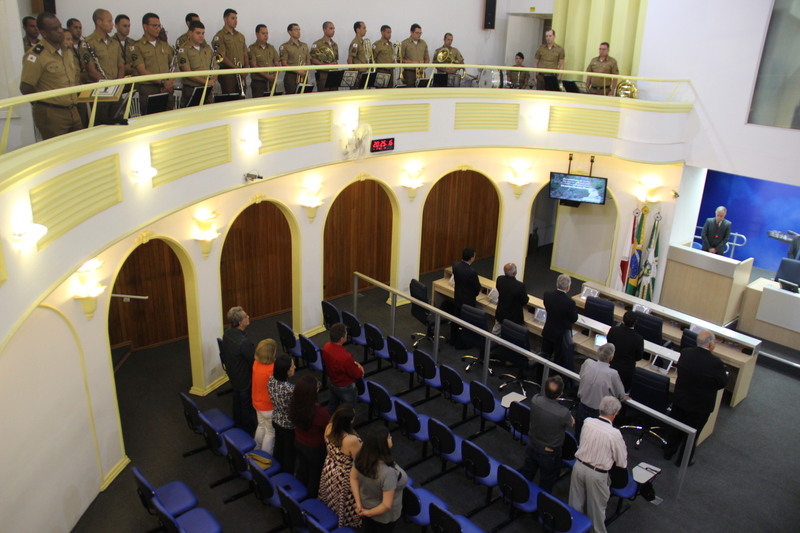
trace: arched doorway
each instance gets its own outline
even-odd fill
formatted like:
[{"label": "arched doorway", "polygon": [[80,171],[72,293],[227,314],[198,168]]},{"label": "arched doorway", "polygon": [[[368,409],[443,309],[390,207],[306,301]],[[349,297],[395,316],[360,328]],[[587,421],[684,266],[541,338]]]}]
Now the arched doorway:
[{"label": "arched doorway", "polygon": [[[329,300],[352,293],[352,272],[358,271],[386,284],[390,284],[394,210],[390,197],[380,184],[376,180],[366,179],[352,183],[337,196],[326,218],[324,232],[324,251],[323,298]],[[367,288],[367,284],[361,283],[359,289]]]},{"label": "arched doorway", "polygon": [[289,224],[284,214],[275,203],[267,201],[249,206],[234,220],[226,236],[221,253],[220,268],[222,299],[222,316],[230,307],[241,305],[253,319],[260,318],[290,311],[292,307],[292,237]]},{"label": "arched doorway", "polygon": [[[472,170],[459,170],[447,174],[434,185],[426,198],[423,214],[420,256],[420,275],[447,267],[460,258],[463,248],[470,246],[476,250],[477,260],[494,257],[496,248],[499,213],[499,197],[493,184],[485,175]],[[491,265],[478,271],[487,277],[493,275],[493,265]]]}]

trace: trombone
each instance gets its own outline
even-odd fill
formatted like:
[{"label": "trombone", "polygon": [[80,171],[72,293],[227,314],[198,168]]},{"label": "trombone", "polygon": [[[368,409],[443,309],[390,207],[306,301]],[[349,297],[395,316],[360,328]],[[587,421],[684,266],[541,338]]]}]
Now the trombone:
[{"label": "trombone", "polygon": [[[373,49],[371,40],[365,38],[361,41],[365,51],[365,57],[367,64],[374,64],[375,62]],[[375,68],[371,68],[367,70],[369,74],[373,74],[376,70]]]},{"label": "trombone", "polygon": [[[238,85],[240,92],[240,96],[243,98],[247,97],[246,96],[244,83],[240,74],[236,74],[236,78],[238,83]],[[235,64],[236,68],[242,68],[242,64],[240,60],[236,59]]]},{"label": "trombone", "polygon": [[[305,70],[303,75],[302,78],[298,78],[302,87],[303,92],[304,92],[308,77],[308,70]],[[303,57],[298,58],[298,66],[301,66],[299,67],[305,66],[305,61]]]},{"label": "trombone", "polygon": [[[436,63],[441,63],[450,64],[455,63],[455,58],[451,52],[448,48],[441,48],[437,54],[435,60]],[[464,79],[466,75],[466,70],[463,68],[458,68],[460,78]]]},{"label": "trombone", "polygon": [[[213,41],[211,58],[210,61],[209,70],[216,70],[216,66],[224,60],[223,56],[218,52],[219,42],[219,38],[215,37]],[[211,75],[208,75],[204,86],[202,95],[201,96],[200,105],[204,105],[208,88],[208,84],[211,77]]]},{"label": "trombone", "polygon": [[[402,62],[402,43],[399,41],[395,41],[392,43],[392,47],[394,62],[400,65]],[[401,78],[402,74],[402,66],[398,66],[398,71],[395,75],[395,83],[396,85]]]}]

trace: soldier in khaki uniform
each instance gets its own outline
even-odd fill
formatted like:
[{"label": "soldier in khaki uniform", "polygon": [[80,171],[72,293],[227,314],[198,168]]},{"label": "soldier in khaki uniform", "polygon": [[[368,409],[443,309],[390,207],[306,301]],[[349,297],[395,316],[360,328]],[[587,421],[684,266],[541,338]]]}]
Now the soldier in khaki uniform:
[{"label": "soldier in khaki uniform", "polygon": [[[301,34],[301,30],[299,25],[295,23],[290,23],[287,28],[290,39],[279,47],[279,53],[282,66],[301,66],[310,64],[310,55],[308,47],[306,43],[300,41]],[[306,78],[307,74],[307,70],[298,70],[296,71],[286,71],[284,77],[284,90],[285,94],[293,94],[297,91],[298,84]]]},{"label": "soldier in khaki uniform", "polygon": [[[369,62],[366,48],[363,39],[366,33],[366,24],[362,21],[358,21],[353,24],[355,36],[349,45],[347,63],[352,65],[357,64],[366,64]],[[356,85],[351,88],[356,89],[363,88],[364,78],[362,73]],[[365,69],[357,69],[363,73]]]},{"label": "soldier in khaki uniform", "polygon": [[[142,17],[143,37],[129,47],[129,56],[132,65],[138,75],[147,75],[169,73],[176,53],[170,45],[158,39],[158,35],[161,28],[160,18],[154,13],[147,13]],[[139,92],[140,106],[143,114],[147,114],[148,97],[156,94],[169,93],[167,108],[172,109],[174,102],[172,95],[175,80],[169,79],[138,83],[136,87]]]},{"label": "soldier in khaki uniform", "polygon": [[[603,74],[619,74],[618,66],[616,60],[608,55],[609,51],[609,44],[606,42],[602,42],[599,48],[599,56],[592,59],[587,67],[586,71]],[[610,96],[614,96],[617,80],[615,79],[587,76],[586,81],[587,88],[591,94]]]},{"label": "soldier in khaki uniform", "polygon": [[[338,44],[333,39],[335,32],[335,25],[330,21],[325,21],[322,26],[323,32],[323,37],[312,43],[310,51],[311,61],[314,65],[338,64],[339,58]],[[328,71],[316,71],[315,74],[317,82],[317,91],[323,91],[328,90],[325,86],[328,74]],[[330,90],[338,90],[338,88],[331,88]]]},{"label": "soldier in khaki uniform", "polygon": [[[265,67],[280,66],[280,60],[277,50],[268,41],[269,34],[267,26],[259,23],[256,27],[256,42],[250,45],[248,51],[250,67]],[[252,97],[261,97],[270,91],[277,76],[277,72],[259,72],[251,74],[251,89]]]},{"label": "soldier in khaki uniform", "polygon": [[[224,11],[224,26],[214,37],[211,45],[218,44],[217,51],[223,58],[220,68],[225,69],[243,68],[249,65],[248,51],[244,35],[236,30],[238,23],[238,13],[234,10],[229,8]],[[235,75],[219,75],[219,83],[223,94],[242,93],[246,87],[247,75],[243,74],[238,81]]]},{"label": "soldier in khaki uniform", "polygon": [[[534,60],[534,68],[542,68],[563,70],[565,53],[563,48],[555,43],[555,31],[550,29],[545,32],[545,44],[539,46],[535,53]],[[545,75],[540,73],[536,77],[536,88],[539,90],[545,90]],[[554,74],[546,74],[550,77]]]},{"label": "soldier in khaki uniform", "polygon": [[[402,52],[401,59],[402,63],[430,63],[430,58],[427,43],[421,39],[422,31],[420,24],[412,24],[410,31],[410,36],[401,43]],[[415,87],[417,78],[415,68],[407,68],[403,70],[403,78],[404,82],[407,87]]]},{"label": "soldier in khaki uniform", "polygon": [[176,41],[176,51],[181,48],[185,45],[189,43],[189,26],[191,22],[196,20],[199,21],[200,17],[196,13],[188,13],[185,17],[185,21],[187,28],[187,32],[181,35]]},{"label": "soldier in khaki uniform", "polygon": [[[511,84],[512,88],[523,89],[527,89],[529,81],[529,72],[525,71],[506,71],[506,78]],[[524,67],[524,55],[522,52],[518,52],[515,56],[515,67]]]},{"label": "soldier in khaki uniform", "polygon": [[[205,40],[205,27],[201,21],[191,21],[189,29],[189,40],[186,46],[178,50],[178,63],[180,70],[185,72],[217,69],[217,64],[215,60],[212,64],[213,50]],[[188,104],[195,87],[201,87],[205,85],[207,80],[206,76],[183,78],[182,99],[184,106]],[[217,77],[213,76],[208,79],[208,86],[204,103],[210,103]]]},{"label": "soldier in khaki uniform", "polygon": [[135,41],[129,38],[131,24],[128,16],[124,14],[119,14],[114,18],[116,32],[112,38],[119,43],[120,48],[124,65],[125,75],[132,75],[135,73],[129,54],[129,50]]},{"label": "soldier in khaki uniform", "polygon": [[[438,61],[439,52],[446,49],[452,58],[452,61],[446,61],[451,63],[464,64],[464,59],[458,48],[452,47],[453,37],[452,33],[446,33],[443,38],[444,42],[442,47],[436,49],[433,58],[433,63],[441,63],[445,61]],[[458,69],[454,68],[436,68],[436,72],[451,74],[455,74]]]},{"label": "soldier in khaki uniform", "polygon": [[[113,19],[110,12],[104,9],[96,9],[93,14],[93,19],[95,26],[94,32],[85,39],[81,46],[81,58],[91,83],[106,79],[118,79],[125,76],[124,64],[121,51],[118,42],[113,39],[110,34],[114,27]],[[95,118],[95,124],[106,124],[111,122],[118,107],[119,102],[109,102],[105,103],[98,103]]]},{"label": "soldier in khaki uniform", "polygon": [[31,16],[25,16],[22,20],[22,26],[24,31],[23,44],[23,51],[25,51],[39,43],[40,39],[39,35],[39,31],[36,25],[36,18]]},{"label": "soldier in khaki uniform", "polygon": [[[75,62],[70,53],[62,51],[63,30],[60,22],[53,14],[45,12],[36,17],[37,26],[43,38],[41,42],[26,52],[23,59],[20,87],[20,93],[26,94],[79,85],[79,71]],[[77,110],[77,93],[36,101],[33,105],[33,115],[34,123],[43,139],[47,139],[84,128]]]},{"label": "soldier in khaki uniform", "polygon": [[[394,63],[396,60],[393,46],[391,41],[392,31],[391,27],[384,24],[381,28],[381,39],[373,44],[373,56],[376,63]],[[389,82],[386,87],[393,87],[393,69],[379,68],[376,72],[390,74]]]}]

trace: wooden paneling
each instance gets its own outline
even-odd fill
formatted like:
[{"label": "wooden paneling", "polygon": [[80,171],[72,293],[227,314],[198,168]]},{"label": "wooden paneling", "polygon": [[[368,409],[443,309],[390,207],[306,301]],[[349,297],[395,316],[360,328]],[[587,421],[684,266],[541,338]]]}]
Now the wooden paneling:
[{"label": "wooden paneling", "polygon": [[[390,279],[392,229],[392,206],[386,193],[377,182],[369,179],[351,184],[337,197],[326,219],[324,234],[324,298],[329,299],[352,293],[352,271],[358,271],[387,284]],[[363,282],[358,286],[363,289]]]},{"label": "wooden paneling", "polygon": [[223,317],[230,307],[241,305],[253,319],[287,311],[292,308],[292,246],[290,228],[284,215],[274,203],[265,201],[248,207],[233,222],[222,249],[220,269],[223,310],[221,310]]},{"label": "wooden paneling", "polygon": [[426,200],[423,215],[420,258],[420,275],[446,267],[460,259],[463,248],[474,247],[478,259],[493,256],[495,252],[499,212],[499,200],[495,189],[486,177],[476,171],[464,170],[450,173],[435,184]]},{"label": "wooden paneling", "polygon": [[120,298],[112,298],[109,316],[109,338],[112,346],[130,342],[132,349],[138,349],[185,337],[188,333],[184,275],[177,256],[164,241],[155,239],[136,248],[124,263],[113,288],[113,293],[149,296],[149,300],[132,300],[126,303]]}]

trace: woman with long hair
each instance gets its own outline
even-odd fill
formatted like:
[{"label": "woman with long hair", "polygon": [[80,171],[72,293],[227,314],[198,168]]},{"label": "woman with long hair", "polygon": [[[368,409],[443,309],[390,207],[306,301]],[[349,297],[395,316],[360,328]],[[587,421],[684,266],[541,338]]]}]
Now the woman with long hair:
[{"label": "woman with long hair", "polygon": [[274,450],[273,455],[281,465],[283,471],[294,474],[295,470],[294,427],[289,417],[288,410],[295,386],[288,379],[294,375],[295,367],[292,357],[287,355],[279,355],[274,364],[274,374],[269,378],[268,385],[269,394],[273,405],[273,412],[272,423],[275,434]]},{"label": "woman with long hair", "polygon": [[322,472],[319,491],[319,499],[323,502],[337,514],[339,527],[361,528],[361,517],[356,513],[355,502],[350,486],[350,475],[354,458],[361,447],[361,441],[353,428],[355,413],[352,404],[346,403],[340,405],[333,414],[325,430],[325,441],[327,453]]},{"label": "woman with long hair", "polygon": [[272,339],[263,339],[257,346],[255,351],[252,375],[252,401],[256,414],[258,423],[254,438],[257,444],[257,448],[272,455],[275,441],[275,433],[272,422],[273,414],[273,407],[268,388],[268,382],[274,371],[277,348],[277,342]]},{"label": "woman with long hair", "polygon": [[307,487],[309,498],[317,498],[321,474],[326,452],[325,447],[324,432],[330,418],[328,411],[320,405],[318,397],[319,382],[311,373],[301,377],[296,384],[293,396],[289,405],[289,417],[295,427],[295,446],[298,457],[296,477]]},{"label": "woman with long hair", "polygon": [[367,533],[378,532],[392,532],[400,517],[402,510],[402,493],[408,482],[408,477],[404,470],[397,466],[391,454],[392,438],[387,428],[382,426],[369,432],[364,438],[361,449],[356,456],[350,478],[352,491],[356,506],[356,511],[362,518],[364,527],[363,531]]}]

